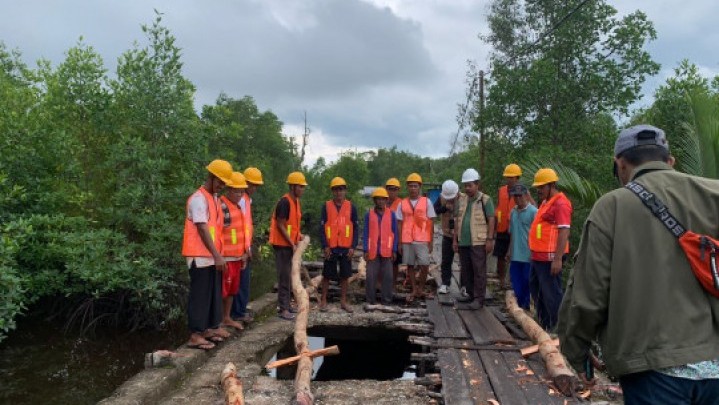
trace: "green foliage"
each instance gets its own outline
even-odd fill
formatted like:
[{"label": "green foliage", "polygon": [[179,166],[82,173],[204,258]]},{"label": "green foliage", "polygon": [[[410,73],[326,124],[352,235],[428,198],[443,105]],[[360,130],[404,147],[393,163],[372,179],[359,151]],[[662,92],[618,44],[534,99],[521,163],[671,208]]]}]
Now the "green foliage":
[{"label": "green foliage", "polygon": [[576,148],[576,141],[582,142],[583,135],[590,132],[594,122],[600,114],[627,113],[629,106],[638,99],[645,76],[657,73],[659,67],[643,48],[646,42],[657,37],[653,25],[642,12],[637,11],[619,19],[615,9],[602,0],[586,2],[569,18],[564,20],[568,13],[578,7],[582,0],[563,1],[551,0],[526,1],[522,0],[494,0],[488,17],[491,33],[484,38],[494,49],[491,55],[491,75],[488,101],[481,117],[475,113],[475,128],[485,128],[488,132],[509,138],[515,143],[526,143],[530,145],[554,145],[566,150]]},{"label": "green foliage", "polygon": [[684,137],[677,139],[676,157],[681,164],[682,169],[687,173],[699,176],[719,179],[719,97],[696,91],[688,96],[692,115],[690,120],[684,123]]}]

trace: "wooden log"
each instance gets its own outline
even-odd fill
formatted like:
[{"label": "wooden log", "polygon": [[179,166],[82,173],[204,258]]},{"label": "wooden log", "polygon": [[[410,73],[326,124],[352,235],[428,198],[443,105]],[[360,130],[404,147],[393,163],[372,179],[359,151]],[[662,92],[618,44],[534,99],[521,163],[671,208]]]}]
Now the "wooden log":
[{"label": "wooden log", "polygon": [[416,315],[421,315],[425,316],[429,313],[426,309],[416,308],[404,308],[379,304],[365,304],[363,307],[365,311],[377,311],[385,313],[411,314]]},{"label": "wooden log", "polygon": [[366,278],[366,262],[363,257],[360,257],[358,267],[358,272],[349,277],[348,281],[348,285],[355,281],[358,280],[365,280]]},{"label": "wooden log", "polygon": [[573,372],[567,365],[557,346],[552,344],[552,340],[548,333],[531,318],[523,309],[519,307],[513,292],[509,290],[505,292],[505,300],[508,311],[531,339],[538,347],[539,352],[546,365],[547,370],[555,385],[565,396],[572,396],[577,379]]},{"label": "wooden log", "polygon": [[435,353],[411,353],[410,356],[410,360],[414,362],[436,362],[437,360],[437,354]]},{"label": "wooden log", "polygon": [[[539,345],[533,345],[520,349],[522,357],[526,357],[532,354],[539,352]],[[557,337],[557,339],[553,339],[548,343],[555,346],[559,346],[559,340]]]},{"label": "wooden log", "polygon": [[431,324],[423,323],[417,323],[405,322],[401,321],[396,323],[395,321],[394,326],[398,328],[409,332],[423,334],[428,334],[432,332],[433,328]]},{"label": "wooden log", "polygon": [[313,359],[317,357],[339,354],[339,349],[337,345],[334,345],[329,347],[307,352],[303,354],[286,358],[268,363],[265,367],[267,369],[277,368],[282,366],[291,365],[299,361],[300,358],[304,356],[308,356]]},{"label": "wooden log", "polygon": [[[303,253],[309,244],[310,238],[306,234],[298,245],[293,255],[292,262],[291,281],[293,294],[298,306],[295,322],[294,341],[296,353],[300,355],[310,351],[308,350],[307,326],[309,311],[309,296],[302,284],[300,274],[300,270]],[[314,397],[311,391],[310,384],[312,372],[313,361],[311,357],[304,355],[299,358],[294,384],[296,403],[309,405],[313,403]]]},{"label": "wooden log", "polygon": [[414,379],[414,383],[418,385],[429,386],[441,386],[442,384],[441,374],[434,373],[432,374],[427,374],[422,377],[418,377]]},{"label": "wooden log", "polygon": [[221,385],[225,394],[225,405],[244,405],[243,389],[241,380],[237,379],[237,373],[235,365],[230,362],[225,367],[222,372],[220,377]]}]

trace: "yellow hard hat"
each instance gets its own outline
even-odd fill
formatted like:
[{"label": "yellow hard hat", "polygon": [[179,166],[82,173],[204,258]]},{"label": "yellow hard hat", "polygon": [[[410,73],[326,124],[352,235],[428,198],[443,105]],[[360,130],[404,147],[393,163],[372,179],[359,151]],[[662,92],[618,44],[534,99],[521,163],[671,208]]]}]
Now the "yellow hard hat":
[{"label": "yellow hard hat", "polygon": [[206,168],[210,173],[217,177],[226,184],[230,182],[231,174],[232,176],[233,171],[232,167],[230,163],[224,160],[216,159],[209,163]]},{"label": "yellow hard hat", "polygon": [[537,187],[542,186],[546,184],[555,182],[559,181],[559,178],[554,170],[550,168],[540,168],[536,173],[534,177],[534,182],[532,186]]},{"label": "yellow hard hat", "polygon": [[388,179],[385,185],[386,186],[392,186],[396,187],[401,188],[401,186],[400,181],[396,178],[393,177],[393,178]]},{"label": "yellow hard hat", "polygon": [[506,166],[503,173],[503,177],[519,177],[522,175],[522,171],[519,165],[513,163]]},{"label": "yellow hard hat", "polygon": [[378,187],[372,192],[371,197],[374,198],[389,198],[389,197],[388,193],[385,188],[381,187]]},{"label": "yellow hard hat", "polygon": [[304,174],[298,171],[289,174],[287,178],[287,183],[291,185],[298,185],[307,186],[307,183]]},{"label": "yellow hard hat", "polygon": [[420,175],[417,173],[412,173],[407,177],[406,181],[407,183],[412,182],[422,183],[422,179]]},{"label": "yellow hard hat", "polygon": [[341,177],[335,177],[331,180],[330,185],[330,189],[340,186],[347,186],[346,181]]},{"label": "yellow hard hat", "polygon": [[259,185],[264,185],[263,180],[261,172],[258,168],[252,167],[248,167],[244,172],[244,176],[246,180],[247,181],[254,184]]},{"label": "yellow hard hat", "polygon": [[239,189],[244,189],[248,188],[248,186],[246,182],[245,177],[242,173],[238,172],[233,172],[230,178],[230,182],[226,184],[228,186],[227,187]]}]

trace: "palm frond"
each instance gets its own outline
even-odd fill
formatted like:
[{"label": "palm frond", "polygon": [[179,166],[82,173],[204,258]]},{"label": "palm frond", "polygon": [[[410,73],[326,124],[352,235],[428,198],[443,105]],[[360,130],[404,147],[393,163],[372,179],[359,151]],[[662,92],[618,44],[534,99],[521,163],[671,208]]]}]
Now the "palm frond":
[{"label": "palm frond", "polygon": [[523,164],[527,173],[534,173],[541,168],[546,167],[553,168],[559,177],[558,186],[576,203],[586,207],[592,207],[596,201],[600,198],[603,192],[595,183],[581,176],[574,170],[558,162],[552,161],[538,161],[530,159]]},{"label": "palm frond", "polygon": [[712,96],[704,92],[695,92],[688,95],[687,99],[692,111],[692,121],[683,123],[684,132],[683,137],[677,139],[674,154],[678,161],[678,168],[687,173],[699,176],[713,178],[719,178],[719,102]]}]

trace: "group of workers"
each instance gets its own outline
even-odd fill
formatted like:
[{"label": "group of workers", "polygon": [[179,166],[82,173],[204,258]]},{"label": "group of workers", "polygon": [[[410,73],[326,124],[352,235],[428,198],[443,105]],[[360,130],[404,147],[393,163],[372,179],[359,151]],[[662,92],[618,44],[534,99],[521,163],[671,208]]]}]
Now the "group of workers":
[{"label": "group of workers", "polygon": [[[565,292],[562,287],[562,268],[568,253],[572,203],[558,188],[557,172],[546,167],[536,172],[532,186],[537,192],[537,203],[520,180],[522,169],[514,163],[504,169],[505,185],[500,188],[496,208],[491,198],[480,190],[480,174],[468,168],[461,177],[463,193],[452,179],[444,182],[440,196],[433,205],[421,192],[422,178],[415,172],[406,177],[407,198],[400,198],[401,181],[393,177],[371,194],[374,205],[364,216],[362,244],[367,265],[366,298],[369,303],[376,303],[376,285],[381,285],[381,302],[390,304],[400,262],[406,265],[411,289],[408,302],[426,296],[425,284],[433,246],[434,219],[440,215],[442,234],[441,294],[448,294],[454,254],[458,252],[461,271],[459,301],[470,302],[475,309],[485,304],[487,254],[496,256],[500,288],[505,286],[507,263],[512,287],[522,308],[529,309],[532,300],[541,326],[559,334],[561,351],[587,385],[595,382],[588,372],[595,363],[590,349],[593,341],[598,341],[608,372],[620,379],[626,404],[715,404],[719,395],[719,273],[716,266],[719,249],[719,181],[675,172],[666,136],[663,130],[645,124],[621,130],[614,149],[614,174],[624,187],[605,194],[593,207],[585,223]],[[228,162],[216,160],[208,164],[206,181],[188,200],[182,251],[191,274],[188,313],[191,346],[207,350],[230,335],[222,326],[238,328],[252,319],[247,312],[252,237],[251,194],[263,183],[261,173],[254,167],[235,173]],[[322,206],[320,239],[324,253],[323,286],[319,311],[326,311],[330,278],[340,278],[342,310],[353,312],[347,300],[348,279],[352,273],[351,260],[359,241],[358,212],[346,197],[347,183],[339,176],[330,182],[332,197]],[[269,242],[273,247],[278,279],[278,317],[294,319],[290,298],[291,259],[301,239],[301,198],[307,184],[303,173],[295,172],[288,176],[289,191],[277,202],[271,220]],[[221,198],[217,194],[224,186],[227,190]]]}]

